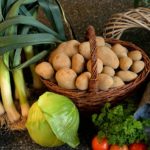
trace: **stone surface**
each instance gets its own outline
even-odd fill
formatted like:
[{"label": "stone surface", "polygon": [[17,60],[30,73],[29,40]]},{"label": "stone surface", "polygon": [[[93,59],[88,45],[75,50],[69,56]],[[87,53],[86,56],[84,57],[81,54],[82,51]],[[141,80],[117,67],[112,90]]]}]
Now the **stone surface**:
[{"label": "stone surface", "polygon": [[85,35],[85,31],[88,25],[92,25],[95,27],[97,35],[101,35],[105,24],[107,22],[108,18],[110,18],[112,14],[116,13],[121,12],[127,11],[128,9],[133,8],[133,0],[59,0],[62,5],[63,8],[67,18],[69,21],[72,27],[77,39],[82,40],[84,39]]}]

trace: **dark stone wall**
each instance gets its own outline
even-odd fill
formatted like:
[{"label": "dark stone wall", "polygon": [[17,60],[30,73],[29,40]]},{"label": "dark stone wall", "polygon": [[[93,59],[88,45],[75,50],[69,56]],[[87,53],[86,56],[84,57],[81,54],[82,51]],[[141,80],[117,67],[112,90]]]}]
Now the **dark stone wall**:
[{"label": "dark stone wall", "polygon": [[85,31],[88,25],[93,25],[95,28],[96,29],[97,35],[101,35],[105,24],[110,16],[115,13],[127,11],[128,9],[133,8],[133,0],[59,0],[69,21],[73,29],[77,39],[84,39],[84,37]]}]

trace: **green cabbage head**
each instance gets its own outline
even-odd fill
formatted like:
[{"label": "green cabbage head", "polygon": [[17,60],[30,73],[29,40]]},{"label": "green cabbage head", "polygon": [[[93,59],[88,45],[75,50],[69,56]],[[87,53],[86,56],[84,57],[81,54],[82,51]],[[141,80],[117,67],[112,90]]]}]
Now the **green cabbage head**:
[{"label": "green cabbage head", "polygon": [[74,148],[79,144],[79,140],[77,132],[78,132],[79,122],[79,114],[78,110],[71,100],[68,98],[64,96],[50,92],[45,92],[44,94],[39,97],[38,101],[33,104],[30,109],[26,124],[26,127],[33,141],[42,146],[50,147],[54,147],[59,146],[65,143]]}]

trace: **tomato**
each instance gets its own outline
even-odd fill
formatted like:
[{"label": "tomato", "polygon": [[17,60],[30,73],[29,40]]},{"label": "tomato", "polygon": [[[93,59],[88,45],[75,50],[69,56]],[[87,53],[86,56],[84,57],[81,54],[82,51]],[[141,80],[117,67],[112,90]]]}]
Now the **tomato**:
[{"label": "tomato", "polygon": [[97,136],[95,136],[92,141],[92,150],[109,150],[109,147],[108,142],[106,138],[104,138],[101,140],[99,140]]},{"label": "tomato", "polygon": [[111,145],[110,150],[128,150],[128,146],[127,145],[121,146],[115,145]]},{"label": "tomato", "polygon": [[135,144],[131,144],[129,147],[129,150],[147,150],[147,146],[145,144],[141,143],[133,143]]}]

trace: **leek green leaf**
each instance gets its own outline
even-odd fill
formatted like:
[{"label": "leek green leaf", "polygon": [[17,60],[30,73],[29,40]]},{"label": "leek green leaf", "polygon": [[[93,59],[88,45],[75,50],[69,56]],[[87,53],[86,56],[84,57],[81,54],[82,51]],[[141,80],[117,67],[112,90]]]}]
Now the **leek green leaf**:
[{"label": "leek green leaf", "polygon": [[42,8],[43,6],[45,13],[50,21],[51,19],[53,23],[53,25],[52,23],[53,27],[59,35],[61,38],[61,39],[66,40],[65,35],[63,23],[62,16],[59,6],[55,0],[48,0],[42,1],[44,0],[38,0],[38,1]]},{"label": "leek green leaf", "polygon": [[79,144],[79,141],[77,133],[79,125],[79,113],[76,107],[70,99],[64,96],[50,92],[46,92],[38,98],[38,105],[42,111],[45,118],[51,127],[56,136],[65,143],[74,148]]},{"label": "leek green leaf", "polygon": [[2,0],[0,0],[0,23],[3,19],[4,21],[3,12],[2,14],[4,3],[4,1]]},{"label": "leek green leaf", "polygon": [[[35,55],[31,58],[23,63],[18,65],[14,65],[11,69],[10,67],[10,70],[21,69],[22,69],[30,65],[35,63],[45,57],[49,52],[48,50],[44,50]],[[19,55],[19,51],[18,50],[18,54],[15,55]]]},{"label": "leek green leaf", "polygon": [[42,146],[50,147],[59,146],[63,144],[63,142],[59,140],[58,139],[53,132],[47,121],[44,116],[44,115],[38,105],[36,101],[32,106],[29,111],[28,120],[27,118],[26,126],[28,130],[30,137],[31,135],[32,140],[36,142],[38,144]]},{"label": "leek green leaf", "polygon": [[13,35],[2,37],[0,37],[0,55],[1,55],[8,51],[18,48],[24,47],[29,45],[46,44],[52,44],[61,43],[61,41],[54,36],[50,34],[44,33],[36,33],[38,34],[34,34],[20,35]]},{"label": "leek green leaf", "polygon": [[4,21],[0,24],[0,32],[4,30],[13,25],[20,24],[31,26],[33,26],[39,28],[48,33],[54,34],[53,35],[58,37],[58,34],[54,31],[49,28],[48,27],[37,20],[30,16],[25,16],[19,15],[21,16],[17,16],[10,19],[8,19]]}]

